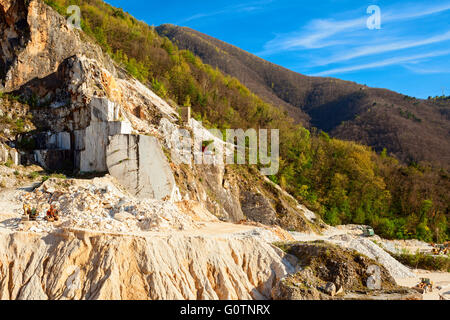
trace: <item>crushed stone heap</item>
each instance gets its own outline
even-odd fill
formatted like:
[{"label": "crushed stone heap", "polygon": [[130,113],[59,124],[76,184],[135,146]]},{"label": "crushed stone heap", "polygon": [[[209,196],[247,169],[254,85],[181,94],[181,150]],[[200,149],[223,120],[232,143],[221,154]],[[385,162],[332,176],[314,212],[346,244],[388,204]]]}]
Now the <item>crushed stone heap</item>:
[{"label": "crushed stone heap", "polygon": [[[166,201],[148,199],[140,200],[133,197],[125,190],[119,190],[111,181],[112,177],[107,177],[90,180],[63,180],[54,178],[48,180],[37,189],[30,193],[20,196],[18,200],[38,209],[39,216],[36,223],[17,218],[17,222],[12,224],[17,231],[50,232],[59,228],[72,228],[111,232],[132,233],[143,231],[152,231],[156,232],[174,230],[191,230],[198,229],[201,225],[188,215],[182,214],[176,204]],[[60,220],[55,223],[50,223],[45,220],[46,213],[49,208],[52,203],[59,212]],[[202,218],[206,221],[218,221],[213,215],[207,213]]]}]

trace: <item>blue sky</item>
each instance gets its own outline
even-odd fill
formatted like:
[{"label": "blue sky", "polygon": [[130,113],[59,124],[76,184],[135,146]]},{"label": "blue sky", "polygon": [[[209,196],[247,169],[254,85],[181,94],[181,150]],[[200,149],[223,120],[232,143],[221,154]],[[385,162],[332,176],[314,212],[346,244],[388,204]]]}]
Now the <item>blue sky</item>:
[{"label": "blue sky", "polygon": [[[422,98],[443,94],[450,95],[450,0],[437,1],[433,0],[389,1],[321,0],[313,1],[274,0],[178,1],[107,0],[110,4],[122,8],[137,18],[155,26],[165,23],[187,26],[232,44],[272,62],[303,74],[317,76],[328,76],[353,81],[375,87],[381,87]],[[370,5],[377,5],[381,11],[381,28],[369,30],[367,22],[371,15],[366,12]]]}]

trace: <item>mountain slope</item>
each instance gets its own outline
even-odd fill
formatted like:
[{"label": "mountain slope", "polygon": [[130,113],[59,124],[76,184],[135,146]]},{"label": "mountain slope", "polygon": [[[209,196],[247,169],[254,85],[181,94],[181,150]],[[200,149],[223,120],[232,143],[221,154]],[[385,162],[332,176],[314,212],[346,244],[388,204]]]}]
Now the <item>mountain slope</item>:
[{"label": "mountain slope", "polygon": [[404,162],[428,161],[445,166],[450,165],[450,127],[448,115],[450,108],[450,101],[418,100],[388,90],[371,88],[352,82],[330,78],[308,77],[273,64],[231,45],[191,29],[169,25],[163,25],[155,28],[161,36],[166,36],[182,49],[190,50],[201,58],[206,63],[228,74],[237,78],[254,92],[272,104],[284,108],[297,120],[330,133],[336,138],[354,141],[373,147],[377,151],[381,151],[385,148]]}]

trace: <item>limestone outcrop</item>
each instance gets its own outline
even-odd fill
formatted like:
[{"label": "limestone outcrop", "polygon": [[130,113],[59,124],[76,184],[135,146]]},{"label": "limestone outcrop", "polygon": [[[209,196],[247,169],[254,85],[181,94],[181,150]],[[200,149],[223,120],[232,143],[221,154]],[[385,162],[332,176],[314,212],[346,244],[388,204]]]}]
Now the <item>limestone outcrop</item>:
[{"label": "limestone outcrop", "polygon": [[[36,115],[36,122],[51,130],[49,136],[53,139],[58,139],[61,135],[68,136],[63,145],[50,142],[35,152],[35,159],[47,169],[61,169],[53,167],[55,163],[52,159],[57,159],[72,163],[72,168],[81,172],[107,172],[106,149],[109,137],[118,134],[132,134],[133,127],[127,119],[127,112],[132,113],[136,108],[147,109],[153,104],[149,101],[156,101],[156,105],[168,113],[167,104],[161,103],[151,91],[131,80],[119,79],[111,60],[104,55],[99,47],[81,39],[82,33],[69,25],[66,20],[41,1],[7,0],[0,2],[0,22],[2,26],[0,36],[2,47],[0,71],[0,79],[6,92],[17,91],[26,99],[36,99],[36,104],[47,109]],[[133,91],[133,93],[124,93],[124,91]]]},{"label": "limestone outcrop", "polygon": [[[160,146],[155,139],[152,143],[144,136],[135,135],[129,136],[135,131],[128,117],[133,116],[128,112],[122,98],[123,87],[130,89],[127,80],[116,79],[108,70],[102,68],[98,61],[90,59],[84,56],[73,56],[64,60],[59,66],[57,71],[42,80],[35,80],[22,87],[24,94],[42,97],[40,103],[50,103],[47,108],[49,112],[37,114],[37,119],[52,131],[38,133],[35,137],[39,149],[34,151],[36,161],[41,164],[44,168],[52,170],[63,169],[62,164],[70,163],[64,167],[84,173],[95,172],[108,172],[108,163],[113,164],[111,173],[120,179],[142,197],[162,199],[166,197],[173,198],[176,189],[173,176]],[[138,148],[139,152],[132,157],[137,161],[136,167],[141,168],[132,176],[126,174],[134,171],[128,167],[128,163],[115,163],[116,158],[111,154],[114,159],[107,159],[107,149],[111,141],[117,141],[109,138],[119,135],[132,139],[137,143],[131,148]],[[151,96],[153,101],[160,102],[147,88],[140,96]],[[154,172],[147,164],[156,163],[160,166]],[[171,113],[166,104],[158,103],[162,110]],[[161,169],[165,176],[154,175]],[[128,93],[128,98],[132,100],[133,94]],[[137,185],[132,185],[131,180],[137,181]],[[117,162],[131,158],[127,156]],[[56,83],[53,87],[48,83]],[[135,96],[140,95],[136,91]]]},{"label": "limestone outcrop", "polygon": [[[252,182],[227,166],[213,161],[206,165],[195,164],[184,166],[176,163],[169,155],[177,154],[177,145],[172,138],[180,129],[176,109],[139,82],[120,72],[98,46],[82,40],[83,34],[67,25],[66,20],[39,0],[0,0],[0,90],[13,93],[33,105],[31,118],[36,130],[19,136],[16,142],[31,141],[32,148],[24,158],[33,160],[47,170],[67,170],[79,173],[109,173],[114,181],[50,180],[31,192],[22,192],[4,212],[0,212],[0,299],[271,299],[274,286],[283,278],[297,270],[292,266],[294,259],[269,243],[290,239],[289,234],[277,227],[268,227],[261,224],[229,224],[218,220],[237,222],[248,220],[274,225],[278,224],[276,196],[267,200],[269,191],[261,187],[264,183],[258,172]],[[206,140],[212,139],[229,152],[233,147],[214,137],[199,123],[192,119],[185,126],[192,132],[199,131]],[[31,221],[20,212],[18,203],[27,203],[36,208],[37,216]],[[60,211],[60,220],[51,223],[44,219],[51,203]],[[188,157],[204,156],[201,146],[194,143]],[[301,213],[291,208],[300,220],[309,228],[308,223]]]},{"label": "limestone outcrop", "polygon": [[241,201],[242,205],[242,209],[246,214],[248,218],[254,221],[268,225],[274,224],[276,220],[276,212],[271,206],[268,200],[260,193],[252,193],[247,191],[243,191],[241,195],[242,199]]},{"label": "limestone outcrop", "polygon": [[176,185],[171,169],[163,152],[157,138],[143,135],[128,135],[123,134],[110,137],[109,143],[106,156],[108,169],[111,175],[115,177],[135,195],[140,198],[160,199],[181,200]]},{"label": "limestone outcrop", "polygon": [[8,92],[16,90],[31,80],[38,78],[43,78],[55,72],[62,61],[76,54],[83,54],[93,58],[112,70],[112,62],[104,56],[100,48],[87,42],[81,40],[79,31],[68,26],[65,18],[61,16],[41,1],[37,0],[1,0],[0,5],[0,39],[1,43],[0,72],[0,85]]},{"label": "limestone outcrop", "polygon": [[192,237],[180,235],[126,236],[101,235],[80,231],[64,231],[43,236],[21,233],[7,234],[0,232],[0,299],[38,300],[73,299],[99,300],[118,299],[150,299],[154,300],[171,299],[270,299],[273,285],[293,270],[281,251],[255,238],[247,237],[233,239],[216,237]]}]

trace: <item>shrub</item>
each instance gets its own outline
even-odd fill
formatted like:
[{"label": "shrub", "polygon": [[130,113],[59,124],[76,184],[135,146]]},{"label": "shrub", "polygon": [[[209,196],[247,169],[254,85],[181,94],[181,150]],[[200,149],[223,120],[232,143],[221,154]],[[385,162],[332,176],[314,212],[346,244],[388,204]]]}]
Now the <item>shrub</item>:
[{"label": "shrub", "polygon": [[23,133],[24,131],[25,122],[24,119],[17,119],[15,123],[16,129],[14,130],[18,133]]},{"label": "shrub", "polygon": [[412,268],[417,269],[417,268],[426,270],[431,271],[435,271],[450,272],[450,256],[434,256],[422,253],[411,254],[403,253],[396,255],[392,254],[393,257],[400,262]]},{"label": "shrub", "polygon": [[12,168],[13,162],[10,158],[9,160],[7,160],[4,164],[5,166],[10,168],[11,166]]},{"label": "shrub", "polygon": [[339,217],[338,210],[337,208],[333,208],[333,209],[327,211],[325,214],[324,218],[325,222],[333,226],[340,225],[341,223],[341,221]]},{"label": "shrub", "polygon": [[33,172],[29,174],[28,177],[33,180],[35,180],[40,176],[39,172]]},{"label": "shrub", "polygon": [[382,218],[379,222],[378,229],[380,231],[381,235],[387,238],[391,239],[395,237],[396,231],[396,227],[394,221],[390,219],[386,218]]}]

